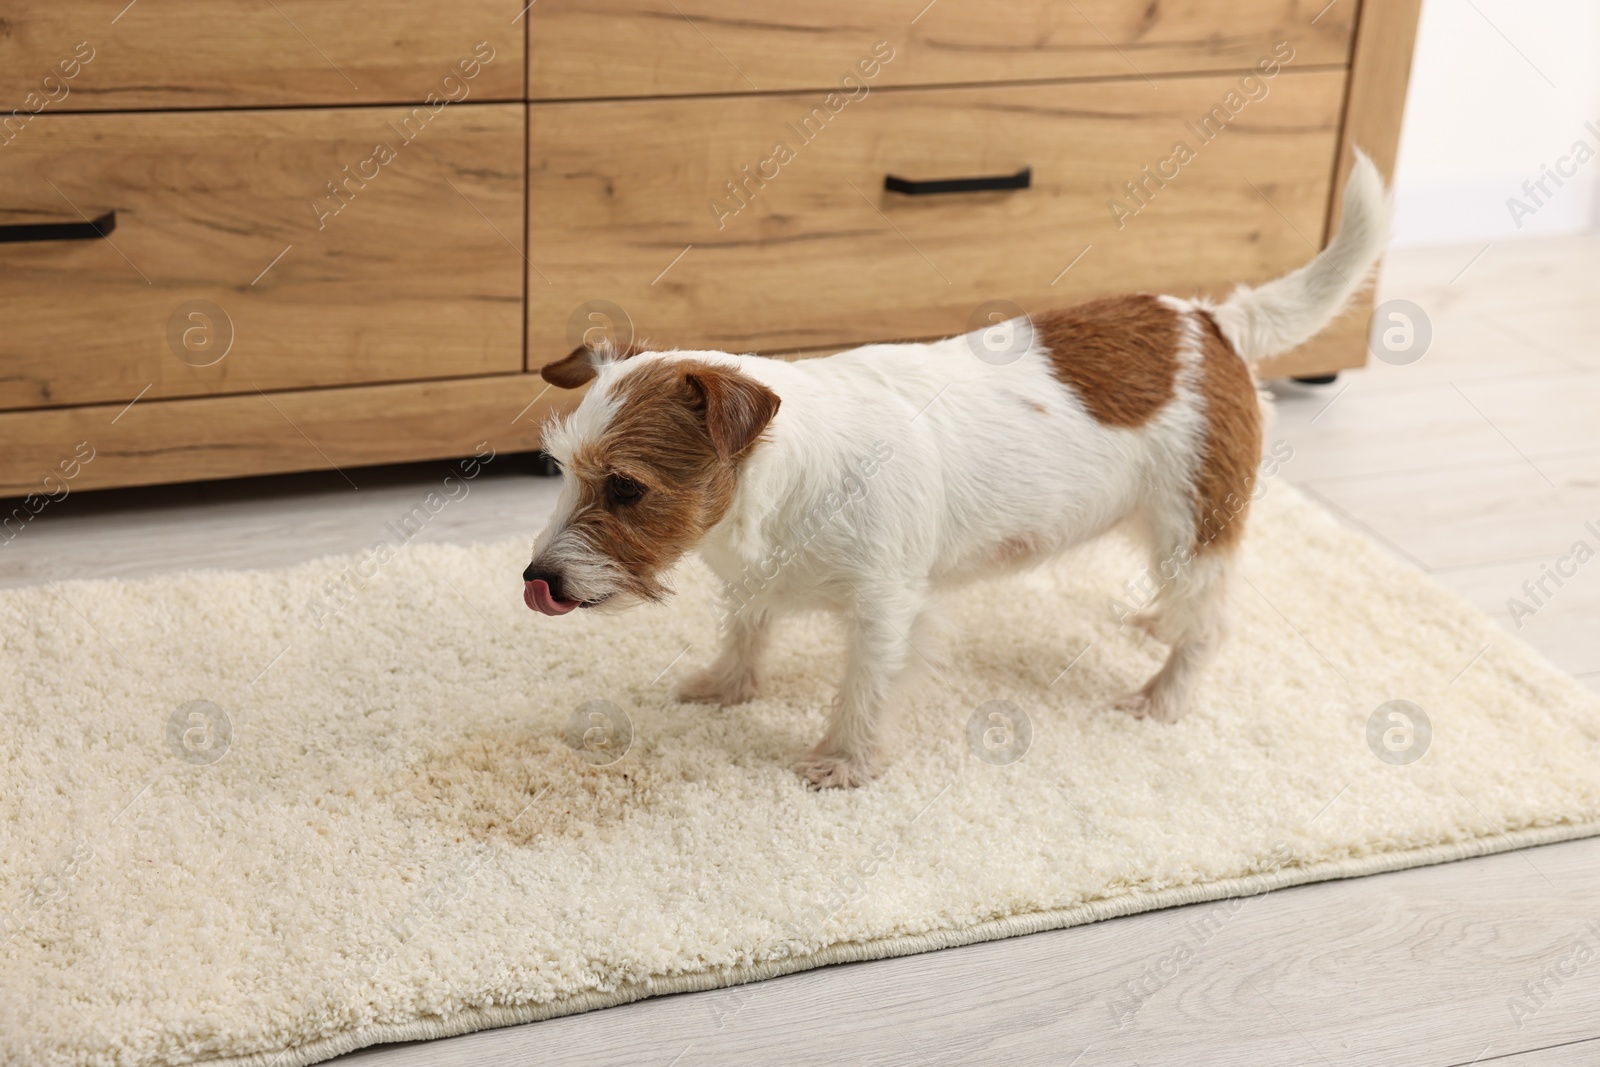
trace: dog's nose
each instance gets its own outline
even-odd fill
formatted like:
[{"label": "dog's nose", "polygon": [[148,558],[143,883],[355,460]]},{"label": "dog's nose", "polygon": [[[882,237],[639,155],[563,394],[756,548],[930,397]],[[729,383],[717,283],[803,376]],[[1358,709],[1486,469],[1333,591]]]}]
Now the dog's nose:
[{"label": "dog's nose", "polygon": [[524,582],[544,581],[552,598],[556,600],[566,600],[561,577],[555,572],[539,568],[536,564],[530,563],[523,573]]}]

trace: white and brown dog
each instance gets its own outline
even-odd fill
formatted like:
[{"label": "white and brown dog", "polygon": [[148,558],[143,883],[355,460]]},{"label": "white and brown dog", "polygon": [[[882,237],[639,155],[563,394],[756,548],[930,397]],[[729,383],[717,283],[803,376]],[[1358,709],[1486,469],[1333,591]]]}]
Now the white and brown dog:
[{"label": "white and brown dog", "polygon": [[1001,365],[978,358],[974,335],[930,343],[870,345],[827,357],[792,362],[712,351],[577,352],[542,369],[545,380],[567,389],[593,382],[576,411],[546,427],[543,447],[562,466],[563,486],[554,517],[537,539],[524,577],[527,606],[551,616],[583,608],[614,609],[666,597],[665,575],[687,551],[697,550],[730,591],[722,653],[678,690],[684,700],[738,705],[758,693],[761,660],[774,616],[797,609],[826,608],[843,613],[849,637],[843,682],[824,736],[796,769],[816,786],[856,787],[872,778],[880,760],[880,727],[891,693],[911,654],[909,640],[935,591],[1043,560],[1129,521],[1143,532],[1166,581],[1141,624],[1171,649],[1163,668],[1119,706],[1136,716],[1170,723],[1185,712],[1201,669],[1225,633],[1225,595],[1262,450],[1263,407],[1250,366],[1311,338],[1335,317],[1364,282],[1386,239],[1389,201],[1373,164],[1361,156],[1344,191],[1342,227],[1336,239],[1306,267],[1258,288],[1241,287],[1220,305],[1147,294],[1106,298],[1012,324],[1028,342]]}]

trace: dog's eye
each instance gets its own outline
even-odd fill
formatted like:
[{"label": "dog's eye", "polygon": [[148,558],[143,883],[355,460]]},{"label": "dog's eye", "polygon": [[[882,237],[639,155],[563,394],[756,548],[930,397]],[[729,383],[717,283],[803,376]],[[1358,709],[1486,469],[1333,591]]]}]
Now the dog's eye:
[{"label": "dog's eye", "polygon": [[608,495],[613,502],[623,505],[630,505],[636,503],[644,494],[644,488],[632,479],[619,475],[612,475],[608,478],[607,487]]}]

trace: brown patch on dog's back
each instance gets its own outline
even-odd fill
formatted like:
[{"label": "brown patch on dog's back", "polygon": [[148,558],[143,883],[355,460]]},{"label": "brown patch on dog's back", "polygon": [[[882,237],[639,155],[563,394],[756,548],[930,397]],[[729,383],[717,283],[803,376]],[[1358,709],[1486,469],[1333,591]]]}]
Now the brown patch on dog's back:
[{"label": "brown patch on dog's back", "polygon": [[1181,338],[1180,315],[1152,295],[1138,294],[1103,298],[1036,317],[1033,324],[1039,341],[1051,356],[1055,377],[1074,391],[1093,417],[1103,425],[1128,429],[1145,424],[1173,398],[1178,367],[1177,353]]},{"label": "brown patch on dog's back", "polygon": [[1205,432],[1195,480],[1196,502],[1196,552],[1233,547],[1242,536],[1262,451],[1261,409],[1255,382],[1245,362],[1239,357],[1207,312],[1195,313],[1201,334],[1201,363],[1200,388],[1205,404]]}]

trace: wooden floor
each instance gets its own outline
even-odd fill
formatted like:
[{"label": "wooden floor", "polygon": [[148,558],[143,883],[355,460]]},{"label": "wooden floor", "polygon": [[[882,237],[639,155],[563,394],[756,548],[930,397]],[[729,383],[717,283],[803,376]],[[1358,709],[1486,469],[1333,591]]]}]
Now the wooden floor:
[{"label": "wooden floor", "polygon": [[[663,998],[585,1015],[438,1042],[367,1049],[340,1061],[370,1067],[434,1064],[733,1065],[781,1063],[833,1064],[1270,1065],[1283,1064],[1544,1067],[1600,1063],[1600,838],[1376,877],[1296,888],[1226,905],[1202,905],[909,958],[825,969],[736,989]],[[1600,558],[1535,604],[1521,588],[1581,540],[1600,545],[1600,238],[1573,238],[1397,253],[1387,267],[1382,294],[1425,308],[1434,339],[1420,360],[1405,366],[1380,363],[1325,387],[1279,386],[1278,439],[1295,450],[1282,473],[1350,523],[1469,598],[1586,683],[1600,690]],[[443,477],[442,467],[346,471],[356,488],[337,474],[70,497],[51,506],[0,551],[0,585],[54,578],[153,574],[184,567],[273,565],[365,547]],[[483,540],[533,532],[553,501],[554,482],[534,478],[506,457],[424,528],[423,540]],[[1147,992],[1136,1015],[1119,1027],[1112,1005],[1128,999],[1130,984]],[[1508,597],[1538,610],[1513,621]],[[1194,920],[1214,912],[1200,940]]]}]

